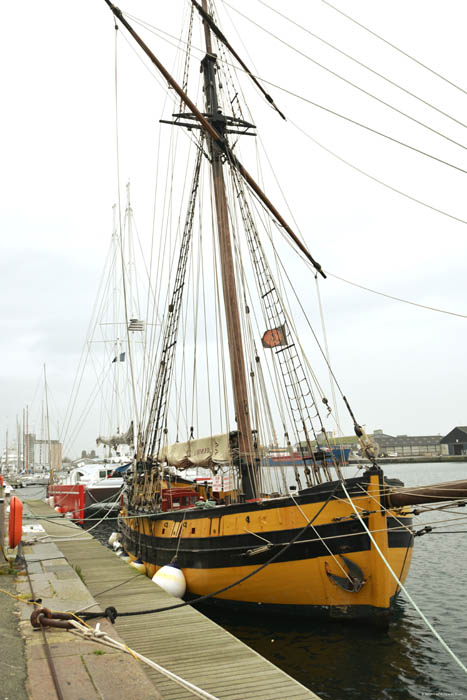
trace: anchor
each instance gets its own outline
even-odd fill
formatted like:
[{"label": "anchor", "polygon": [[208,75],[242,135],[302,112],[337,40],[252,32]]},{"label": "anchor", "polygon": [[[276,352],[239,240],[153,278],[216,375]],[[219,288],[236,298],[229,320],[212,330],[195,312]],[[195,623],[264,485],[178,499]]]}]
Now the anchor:
[{"label": "anchor", "polygon": [[359,566],[343,555],[339,555],[348,570],[349,577],[344,577],[333,574],[329,570],[328,563],[325,561],[325,569],[328,577],[337,585],[345,591],[356,593],[360,591],[366,582],[362,569]]}]

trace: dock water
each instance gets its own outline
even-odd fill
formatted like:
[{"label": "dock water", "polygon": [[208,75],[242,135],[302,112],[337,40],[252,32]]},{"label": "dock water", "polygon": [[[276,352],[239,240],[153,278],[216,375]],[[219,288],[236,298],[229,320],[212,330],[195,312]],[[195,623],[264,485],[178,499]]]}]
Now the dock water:
[{"label": "dock water", "polygon": [[[117,618],[114,628],[129,647],[155,661],[162,666],[222,700],[250,700],[319,699],[315,694],[299,683],[191,606],[186,606],[178,609],[157,613]],[[56,539],[56,544],[70,564],[80,575],[90,593],[102,610],[111,605],[119,611],[135,611],[158,608],[174,604],[176,600],[157,586],[146,576],[139,574],[89,534],[65,518],[46,520],[56,513],[43,501],[28,501],[27,505],[33,516],[38,519],[47,534]],[[195,695],[146,665],[145,673],[164,700],[191,700]]]}]

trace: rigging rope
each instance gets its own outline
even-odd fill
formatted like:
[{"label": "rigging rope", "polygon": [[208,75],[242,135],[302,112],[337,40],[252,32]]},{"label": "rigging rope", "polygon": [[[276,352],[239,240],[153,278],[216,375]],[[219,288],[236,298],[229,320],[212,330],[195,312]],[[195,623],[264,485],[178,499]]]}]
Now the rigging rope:
[{"label": "rigging rope", "polygon": [[339,9],[326,0],[320,0],[326,5],[374,36],[419,65],[450,85],[467,95],[467,91],[442,75],[429,67],[425,64],[412,56],[387,40],[378,34]]},{"label": "rigging rope", "polygon": [[467,318],[467,315],[449,311],[447,310],[429,306],[384,293],[367,287],[363,285],[351,281],[341,277],[326,270],[326,274],[347,284],[357,287],[361,289],[390,299],[396,301],[432,311],[445,314],[462,318]]},{"label": "rigging rope", "polygon": [[159,664],[124,644],[113,639],[105,633],[100,631],[99,622],[94,629],[74,620],[69,620],[74,629],[70,631],[85,640],[97,642],[106,646],[129,654],[138,660],[144,663],[176,683],[180,686],[194,695],[204,700],[219,700],[215,696],[206,691],[165,668]]},{"label": "rigging rope", "polygon": [[387,183],[350,162],[333,151],[314,138],[298,125],[289,119],[289,123],[295,127],[298,131],[320,148],[330,155],[357,172],[389,190],[406,198],[407,199],[433,211],[463,224],[467,224],[467,220],[445,211],[419,199]]},{"label": "rigging rope", "polygon": [[366,64],[360,61],[331,43],[292,19],[269,5],[263,0],[256,0],[261,4],[273,12],[316,39],[370,72],[390,84],[446,117],[462,126],[467,128],[466,124],[410,91],[389,78],[378,72]]},{"label": "rigging rope", "polygon": [[395,573],[379,547],[367,526],[355,507],[353,501],[348,492],[345,485],[345,482],[342,482],[342,487],[347,498],[355,513],[368,535],[372,543],[389,572],[428,628],[434,635],[448,653],[467,675],[467,668],[446,643],[426,617],[419,607],[410,595],[403,584]]},{"label": "rigging rope", "polygon": [[[410,200],[435,212],[464,224],[467,224],[467,220],[452,214],[419,199],[389,184],[360,168],[331,150],[312,137],[300,127],[289,119],[288,121],[319,147],[330,155],[362,175],[393,192]],[[164,41],[175,46],[162,35],[173,36],[168,33],[154,27],[148,23],[144,22],[129,14],[126,15],[136,22],[146,28]],[[273,83],[258,75],[254,75],[257,79],[282,91],[287,92],[293,96],[306,101],[306,99],[299,95],[291,92],[277,84]],[[204,54],[203,50],[193,46],[192,49]],[[242,69],[236,68],[233,64],[223,61],[228,65],[232,66],[238,70],[242,71]],[[157,77],[150,71],[151,74],[157,81]],[[219,62],[223,60],[218,58]],[[178,46],[175,47],[180,50]]]},{"label": "rigging rope", "polygon": [[467,149],[467,146],[447,136],[438,130],[433,128],[390,104],[332,70],[317,61],[284,40],[250,18],[228,3],[224,0],[224,3],[244,18],[269,35],[311,62],[337,78],[388,108],[403,116],[413,122],[463,149]]},{"label": "rigging rope", "polygon": [[[283,547],[266,562],[261,565],[248,574],[228,585],[211,593],[196,598],[192,600],[160,608],[137,611],[133,611],[116,614],[120,617],[128,617],[156,613],[196,604],[225,592],[247,580],[258,573],[272,563],[282,555],[308,530],[330,501],[342,483],[338,481],[328,496],[326,500],[312,518],[294,537],[294,538]],[[97,615],[91,614],[93,618]]]}]

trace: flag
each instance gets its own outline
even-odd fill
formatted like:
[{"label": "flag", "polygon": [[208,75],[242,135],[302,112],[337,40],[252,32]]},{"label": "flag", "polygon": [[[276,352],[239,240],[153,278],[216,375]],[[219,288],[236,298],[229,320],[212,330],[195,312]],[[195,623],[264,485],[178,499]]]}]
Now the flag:
[{"label": "flag", "polygon": [[262,338],[262,343],[263,347],[268,348],[273,348],[277,346],[286,345],[286,331],[284,325],[278,327],[273,329],[267,330],[264,334]]},{"label": "flag", "polygon": [[[125,361],[125,352],[121,352],[119,356],[119,360],[118,361],[121,362]],[[112,359],[112,363],[113,363],[117,362],[117,358],[118,357],[114,357],[113,361]]]}]

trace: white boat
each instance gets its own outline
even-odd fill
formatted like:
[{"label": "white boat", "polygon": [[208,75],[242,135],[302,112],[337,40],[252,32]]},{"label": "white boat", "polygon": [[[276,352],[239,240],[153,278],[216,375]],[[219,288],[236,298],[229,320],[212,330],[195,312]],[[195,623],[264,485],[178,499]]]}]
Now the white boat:
[{"label": "white boat", "polygon": [[122,470],[128,465],[120,462],[94,462],[92,463],[84,463],[71,470],[59,483],[59,485],[83,485],[85,488],[85,507],[100,506],[105,502],[110,507],[114,507],[118,495],[122,489],[124,481],[122,474],[120,477],[118,470]]}]

